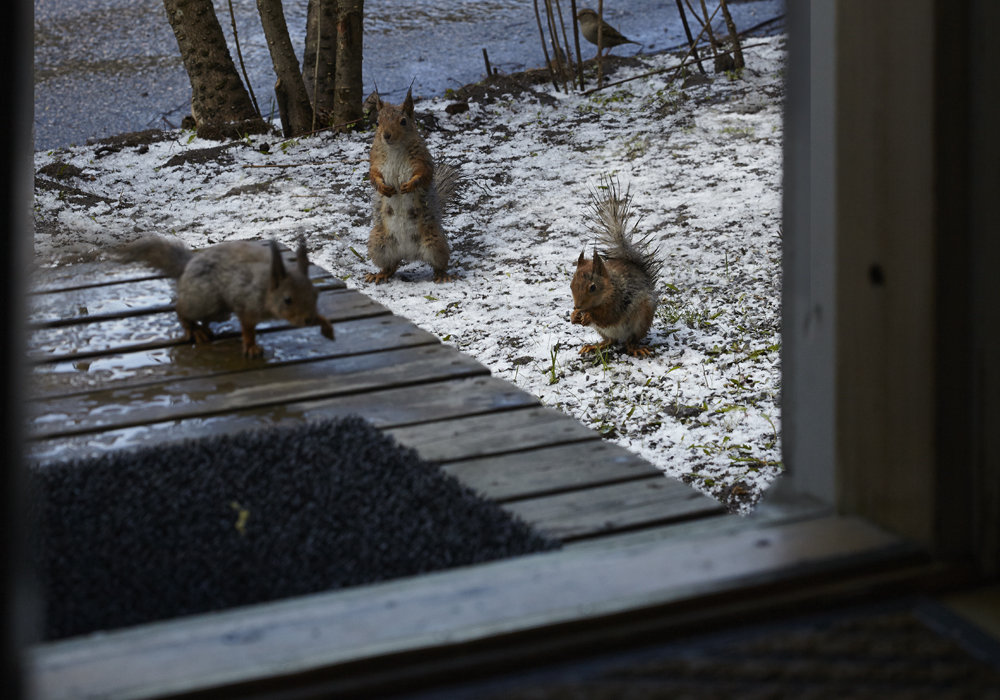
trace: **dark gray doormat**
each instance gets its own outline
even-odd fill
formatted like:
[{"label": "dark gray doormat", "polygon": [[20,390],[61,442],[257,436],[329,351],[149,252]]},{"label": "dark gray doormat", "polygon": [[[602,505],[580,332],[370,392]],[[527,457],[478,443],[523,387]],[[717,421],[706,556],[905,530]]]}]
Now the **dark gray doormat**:
[{"label": "dark gray doormat", "polygon": [[231,435],[105,455],[99,458],[33,466],[31,470],[37,521],[38,572],[45,601],[45,638],[49,640],[191,614],[368,583],[555,548],[559,545],[542,535],[357,418]]}]

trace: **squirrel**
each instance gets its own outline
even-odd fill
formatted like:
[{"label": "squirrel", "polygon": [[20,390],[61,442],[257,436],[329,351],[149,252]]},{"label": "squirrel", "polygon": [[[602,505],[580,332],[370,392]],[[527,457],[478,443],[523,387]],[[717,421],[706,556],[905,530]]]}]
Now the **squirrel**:
[{"label": "squirrel", "polygon": [[118,256],[124,261],[143,262],[177,280],[176,311],[186,334],[184,339],[198,344],[212,341],[213,336],[207,322],[226,320],[234,312],[241,324],[243,355],[248,358],[260,358],[264,352],[255,339],[255,325],[265,320],[281,318],[296,326],[319,325],[323,335],[333,341],[335,332],[328,319],[317,313],[317,292],[308,276],[309,264],[304,240],[299,242],[295,269],[286,268],[277,245],[272,239],[266,247],[251,241],[222,242],[195,253],[180,243],[153,236],[141,238],[124,247]]},{"label": "squirrel", "polygon": [[635,357],[647,357],[653,352],[641,342],[651,327],[658,301],[656,283],[662,264],[650,246],[649,233],[644,236],[636,233],[638,222],[629,228],[633,214],[631,193],[627,189],[623,195],[617,183],[605,177],[602,183],[606,193],[602,196],[595,190],[591,194],[591,227],[605,248],[600,252],[595,248],[592,260],[587,260],[583,251],[580,255],[571,285],[574,306],[570,323],[593,327],[603,338],[602,343],[583,345],[580,354],[591,352],[616,342],[624,344],[627,353]]},{"label": "squirrel", "polygon": [[429,263],[433,269],[435,283],[455,279],[446,272],[450,254],[449,244],[441,226],[441,209],[452,197],[457,186],[458,170],[445,164],[435,164],[417,128],[414,113],[412,90],[408,90],[405,101],[399,106],[383,102],[376,91],[377,127],[370,153],[370,180],[375,189],[373,200],[373,224],[368,243],[369,256],[380,270],[366,275],[366,282],[382,283],[389,279],[404,260],[420,260]]}]

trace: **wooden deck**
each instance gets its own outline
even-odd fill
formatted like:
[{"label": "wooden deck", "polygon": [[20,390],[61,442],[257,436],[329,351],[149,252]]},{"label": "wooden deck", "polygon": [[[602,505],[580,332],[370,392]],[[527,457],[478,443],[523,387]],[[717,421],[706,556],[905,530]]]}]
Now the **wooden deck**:
[{"label": "wooden deck", "polygon": [[598,434],[506,382],[491,377],[487,368],[316,267],[311,272],[320,293],[320,309],[334,324],[337,339],[331,343],[314,328],[292,328],[277,322],[260,328],[264,359],[244,360],[235,320],[221,326],[218,341],[198,348],[182,342],[182,330],[172,310],[173,283],[138,266],[95,263],[39,272],[31,296],[28,352],[33,364],[29,456],[43,461],[225,432],[355,414],[363,417],[487,497],[554,537],[568,543],[720,514],[720,504],[669,478],[635,455],[602,440]]},{"label": "wooden deck", "polygon": [[38,274],[31,297],[29,354],[33,364],[29,456],[41,462],[209,434],[357,414],[565,545],[557,551],[36,645],[26,656],[30,678],[39,698],[320,697],[408,690],[439,679],[537,663],[543,659],[712,621],[731,619],[749,606],[777,608],[845,596],[887,585],[883,568],[871,580],[864,567],[890,559],[911,567],[899,575],[921,581],[939,573],[912,561],[912,549],[864,522],[829,515],[827,507],[807,499],[761,505],[752,519],[727,515],[718,503],[698,493],[506,382],[493,378],[485,367],[317,268],[312,273],[321,292],[320,309],[334,324],[337,340],[330,342],[315,327],[297,329],[278,324],[261,328],[262,360],[244,360],[236,325],[223,326],[217,342],[197,348],[180,341],[183,333],[171,309],[173,284],[136,267],[92,263]]}]

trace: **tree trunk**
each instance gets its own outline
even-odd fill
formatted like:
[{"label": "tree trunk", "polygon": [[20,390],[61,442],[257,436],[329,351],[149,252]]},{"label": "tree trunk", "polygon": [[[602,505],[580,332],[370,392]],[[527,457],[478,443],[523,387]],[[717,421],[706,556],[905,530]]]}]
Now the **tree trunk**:
[{"label": "tree trunk", "polygon": [[199,136],[219,139],[237,136],[249,132],[259,133],[267,130],[266,124],[258,117],[229,53],[225,38],[215,13],[212,0],[163,0],[167,16],[175,35],[183,62],[192,88],[191,109]]},{"label": "tree trunk", "polygon": [[324,126],[331,123],[335,101],[335,80],[337,41],[337,0],[309,0],[304,56],[302,71],[306,92],[313,105],[317,125]]},{"label": "tree trunk", "polygon": [[727,5],[726,0],[720,0],[720,5],[723,16],[729,32],[734,54],[734,66],[736,70],[740,70],[744,68],[745,64],[738,32]]},{"label": "tree trunk", "polygon": [[290,40],[280,0],[257,0],[257,5],[275,73],[277,77],[276,89],[280,105],[283,97],[287,107],[286,112],[282,114],[283,129],[286,134],[293,136],[305,134],[311,131],[313,118],[311,105],[308,97],[295,53]]},{"label": "tree trunk", "polygon": [[363,43],[363,0],[338,0],[337,21],[336,82],[333,122],[343,128],[349,128],[362,117],[363,84],[362,71]]}]

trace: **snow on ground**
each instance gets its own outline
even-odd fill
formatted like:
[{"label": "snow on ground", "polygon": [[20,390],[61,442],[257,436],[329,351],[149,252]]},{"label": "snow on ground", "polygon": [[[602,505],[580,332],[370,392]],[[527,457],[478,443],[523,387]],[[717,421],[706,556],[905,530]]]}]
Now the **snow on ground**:
[{"label": "snow on ground", "polygon": [[[564,93],[543,82],[495,99],[473,89],[468,112],[450,116],[445,110],[455,95],[418,102],[434,157],[460,167],[466,182],[445,218],[457,281],[434,285],[428,265],[409,263],[386,285],[366,284],[363,273],[376,269],[364,257],[371,216],[367,161],[372,132],[336,136],[326,133],[289,141],[259,136],[222,147],[181,130],[144,145],[93,145],[35,154],[38,175],[61,183],[63,190],[35,187],[35,254],[40,265],[90,258],[145,233],[176,236],[195,248],[230,239],[273,237],[290,246],[304,234],[314,262],[487,365],[495,375],[511,381],[649,460],[671,477],[681,478],[741,512],[748,512],[782,468],[780,450],[780,352],[782,115],[785,38],[753,39],[743,77],[713,76],[710,82],[671,80],[672,70],[584,96]],[[579,253],[594,243],[586,222],[588,198],[603,174],[615,175],[632,193],[643,231],[652,232],[664,262],[660,283],[663,298],[650,335],[654,356],[637,360],[617,351],[598,357],[578,355],[580,345],[599,340],[595,331],[568,323],[572,305],[569,286]],[[614,80],[677,64],[677,56],[659,55],[620,66]],[[95,196],[67,194],[66,186]]]}]

